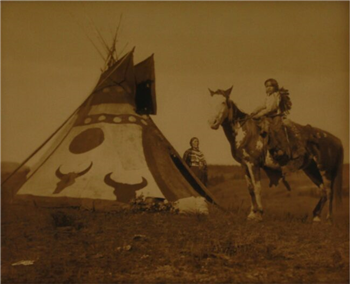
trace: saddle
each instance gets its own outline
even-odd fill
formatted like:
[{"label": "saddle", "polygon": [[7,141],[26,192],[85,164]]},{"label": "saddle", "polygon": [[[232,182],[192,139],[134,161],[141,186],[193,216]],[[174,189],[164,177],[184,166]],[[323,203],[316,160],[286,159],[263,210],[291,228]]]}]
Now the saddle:
[{"label": "saddle", "polygon": [[260,130],[260,135],[264,138],[268,137],[266,138],[267,149],[271,155],[281,166],[285,166],[287,164],[294,164],[293,168],[295,167],[300,168],[305,161],[306,147],[306,140],[304,136],[298,126],[290,120],[279,117],[277,120],[276,117],[263,117],[256,121],[258,126]]}]

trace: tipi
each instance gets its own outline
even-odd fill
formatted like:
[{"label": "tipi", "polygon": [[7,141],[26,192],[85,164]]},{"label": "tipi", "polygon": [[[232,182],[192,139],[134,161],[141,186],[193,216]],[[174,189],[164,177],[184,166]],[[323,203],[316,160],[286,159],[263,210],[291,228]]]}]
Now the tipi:
[{"label": "tipi", "polygon": [[182,203],[187,208],[196,210],[208,201],[213,203],[213,198],[205,187],[193,174],[151,119],[150,114],[156,114],[157,109],[155,93],[155,76],[153,55],[135,66],[133,65],[133,50],[109,66],[107,70],[103,72],[96,86],[91,94],[68,121],[52,143],[50,147],[28,174],[26,183],[20,188],[16,195],[16,200],[35,200],[36,204],[51,205],[74,205],[97,208],[110,208],[117,207],[122,203],[127,203],[137,197],[165,200],[177,204],[180,209]]}]

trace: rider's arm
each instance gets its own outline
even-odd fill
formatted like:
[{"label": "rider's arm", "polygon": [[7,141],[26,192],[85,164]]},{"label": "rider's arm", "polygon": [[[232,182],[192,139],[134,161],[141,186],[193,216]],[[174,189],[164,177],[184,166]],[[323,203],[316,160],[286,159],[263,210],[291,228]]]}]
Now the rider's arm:
[{"label": "rider's arm", "polygon": [[267,97],[266,100],[265,108],[260,111],[254,116],[256,117],[260,117],[274,111],[276,111],[279,109],[280,97],[279,93],[275,93]]},{"label": "rider's arm", "polygon": [[262,110],[266,108],[266,106],[264,105],[260,105],[262,106],[258,106],[251,114],[252,115],[254,115],[258,113]]}]

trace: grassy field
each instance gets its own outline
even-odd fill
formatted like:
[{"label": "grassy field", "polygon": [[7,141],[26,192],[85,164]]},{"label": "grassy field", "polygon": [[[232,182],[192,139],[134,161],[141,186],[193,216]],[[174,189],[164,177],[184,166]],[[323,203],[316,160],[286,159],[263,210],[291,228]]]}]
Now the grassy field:
[{"label": "grassy field", "polygon": [[[167,212],[150,213],[125,211],[112,213],[87,211],[71,208],[44,209],[28,205],[14,206],[6,202],[6,196],[2,198],[2,283],[349,283],[349,183],[348,168],[345,169],[344,182],[344,198],[342,206],[336,207],[334,224],[312,223],[311,213],[318,200],[319,193],[316,187],[302,174],[293,174],[288,178],[292,187],[291,193],[281,187],[268,189],[266,179],[263,180],[263,202],[265,207],[264,222],[258,223],[245,221],[250,205],[249,197],[244,180],[239,178],[240,168],[213,166],[208,170],[211,181],[210,190],[225,209],[223,211],[211,205],[209,215],[190,214],[186,215]],[[12,265],[23,260],[33,260],[33,265]],[[224,176],[215,181],[215,176]]]}]

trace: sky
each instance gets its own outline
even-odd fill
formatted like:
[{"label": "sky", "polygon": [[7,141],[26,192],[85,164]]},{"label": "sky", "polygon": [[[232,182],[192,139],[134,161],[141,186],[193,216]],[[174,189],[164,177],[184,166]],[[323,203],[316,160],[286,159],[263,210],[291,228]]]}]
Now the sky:
[{"label": "sky", "polygon": [[232,158],[229,145],[222,130],[211,130],[208,123],[210,95],[208,89],[226,89],[234,85],[230,98],[244,111],[249,113],[264,101],[265,95],[264,81],[269,78],[275,78],[281,86],[289,90],[293,105],[289,118],[303,125],[309,124],[330,132],[342,140],[345,151],[345,162],[349,162],[349,2],[132,2],[1,2],[1,161],[22,162],[65,121],[92,91],[100,75],[104,62],[91,40],[104,56],[106,52],[99,40],[97,29],[107,43],[111,43],[114,32],[121,18],[117,47],[120,55],[135,47],[134,60],[135,64],[154,54],[155,64],[158,113],[151,118],[181,156],[189,146],[189,140],[196,135],[200,141],[200,147],[209,164],[238,164]]}]

